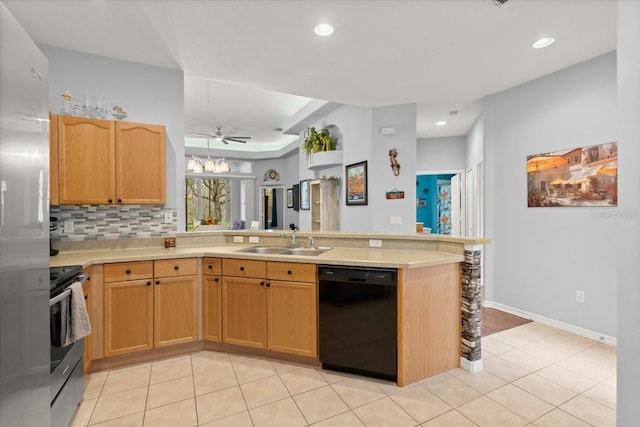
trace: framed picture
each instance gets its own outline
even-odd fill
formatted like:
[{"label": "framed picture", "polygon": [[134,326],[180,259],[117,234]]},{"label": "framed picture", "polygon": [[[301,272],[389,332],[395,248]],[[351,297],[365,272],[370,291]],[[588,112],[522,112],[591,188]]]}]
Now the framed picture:
[{"label": "framed picture", "polygon": [[300,203],[299,204],[300,196],[300,185],[298,184],[294,184],[293,187],[293,207],[294,211],[299,211],[299,207]]},{"label": "framed picture", "polygon": [[310,190],[309,186],[311,180],[304,180],[300,182],[300,210],[310,210]]},{"label": "framed picture", "polygon": [[367,161],[356,163],[345,166],[346,186],[346,205],[367,205]]},{"label": "framed picture", "polygon": [[287,188],[287,208],[292,208],[294,207],[294,203],[293,188],[289,188],[288,190]]}]

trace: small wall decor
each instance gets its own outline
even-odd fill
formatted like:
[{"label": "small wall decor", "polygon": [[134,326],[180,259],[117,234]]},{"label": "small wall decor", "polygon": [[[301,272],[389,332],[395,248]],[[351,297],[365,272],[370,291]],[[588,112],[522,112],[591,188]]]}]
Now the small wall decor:
[{"label": "small wall decor", "polygon": [[427,202],[426,198],[417,198],[416,201],[416,206],[417,208],[421,208],[426,207],[427,203]]},{"label": "small wall decor", "polygon": [[399,176],[400,172],[400,165],[397,161],[397,153],[398,155],[396,148],[392,148],[394,149],[389,150],[389,153],[390,165],[393,171],[393,175],[395,176]]},{"label": "small wall decor", "polygon": [[287,208],[292,208],[294,207],[294,203],[293,188],[289,188],[288,190],[287,188]]},{"label": "small wall decor", "polygon": [[396,190],[398,189],[394,189],[386,193],[386,198],[389,199],[404,199],[404,191]]},{"label": "small wall decor", "polygon": [[311,180],[307,179],[307,180],[300,181],[300,210],[310,210],[310,189],[309,185]]},{"label": "small wall decor", "polygon": [[263,181],[278,181],[280,180],[278,171],[274,169],[268,169],[263,176]]},{"label": "small wall decor", "polygon": [[345,166],[346,186],[346,205],[367,205],[367,161],[360,162]]},{"label": "small wall decor", "polygon": [[542,207],[617,206],[617,141],[590,146],[580,147],[553,152],[531,155],[527,157],[527,182],[528,194],[527,201],[528,207]]}]

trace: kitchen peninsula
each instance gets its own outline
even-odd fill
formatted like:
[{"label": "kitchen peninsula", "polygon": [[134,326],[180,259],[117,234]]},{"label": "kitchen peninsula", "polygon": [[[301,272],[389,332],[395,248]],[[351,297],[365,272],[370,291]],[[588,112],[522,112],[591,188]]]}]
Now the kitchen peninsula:
[{"label": "kitchen peninsula", "polygon": [[[185,281],[189,301],[193,301],[192,325],[186,325],[184,337],[174,340],[175,344],[190,342],[203,348],[227,351],[249,351],[266,357],[287,358],[313,364],[318,364],[316,265],[394,268],[398,274],[397,302],[398,385],[403,386],[457,367],[473,371],[481,370],[479,322],[480,297],[479,280],[481,247],[490,240],[460,238],[437,235],[402,235],[367,233],[298,233],[298,240],[308,246],[307,237],[313,237],[314,246],[331,248],[314,256],[253,253],[244,250],[253,246],[269,247],[290,245],[284,234],[264,231],[230,230],[221,232],[176,234],[176,247],[164,249],[164,238],[66,242],[60,242],[60,254],[50,259],[51,266],[82,265],[91,275],[91,301],[89,309],[95,326],[92,338],[91,360],[126,358],[125,353],[158,354],[157,348],[172,344],[170,339],[134,349],[118,348],[118,340],[110,336],[112,315],[108,310],[110,298],[106,291],[114,284],[131,285],[138,279],[141,291],[164,288],[150,284],[168,283],[166,278],[159,278],[158,274]],[[259,322],[226,329],[238,321],[227,309],[237,302],[233,298],[253,298],[250,293],[231,294],[231,283],[253,284],[259,289],[276,296],[276,287],[287,290],[277,308],[269,307],[263,310],[269,325],[262,337],[251,329],[263,324]],[[287,329],[294,324],[293,333],[279,334],[274,322],[278,319]],[[289,310],[307,318],[302,321],[295,317],[280,316]],[[182,318],[188,318],[190,302],[180,309]],[[122,278],[111,278],[118,268],[122,269]],[[169,291],[167,298],[185,299]],[[151,296],[157,304],[161,301],[161,296]],[[306,304],[307,310],[294,310]],[[156,323],[163,318],[156,314]],[[231,273],[232,268],[242,273]]]}]

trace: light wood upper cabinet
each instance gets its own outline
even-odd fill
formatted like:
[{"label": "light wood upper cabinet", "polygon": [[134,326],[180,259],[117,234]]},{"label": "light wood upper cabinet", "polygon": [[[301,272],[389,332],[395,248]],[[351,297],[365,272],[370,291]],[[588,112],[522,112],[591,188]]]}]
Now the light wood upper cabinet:
[{"label": "light wood upper cabinet", "polygon": [[126,122],[115,122],[115,133],[116,196],[118,203],[139,204],[164,204],[166,200],[166,168],[165,127],[161,126]]},{"label": "light wood upper cabinet", "polygon": [[[166,200],[166,161],[165,130],[164,126],[66,116],[52,116],[55,120],[55,124],[51,126],[51,133],[58,136],[51,144],[51,151],[57,150],[57,168],[51,164],[51,180],[57,179],[53,172],[57,169],[58,204],[164,204]],[[55,186],[51,186],[52,203],[56,203]]]},{"label": "light wood upper cabinet", "polygon": [[114,156],[115,142],[114,138],[115,132],[114,122],[110,121],[66,116],[57,116],[58,148],[58,188],[60,204],[104,204],[115,203],[115,160]]}]

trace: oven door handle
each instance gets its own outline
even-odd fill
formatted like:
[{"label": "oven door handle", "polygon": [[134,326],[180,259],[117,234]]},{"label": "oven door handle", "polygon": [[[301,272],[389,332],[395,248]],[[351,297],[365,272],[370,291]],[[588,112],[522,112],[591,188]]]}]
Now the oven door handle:
[{"label": "oven door handle", "polygon": [[[71,295],[71,290],[68,286],[62,293],[58,295],[51,299],[50,300],[50,307],[54,305],[63,300]],[[76,281],[83,283],[88,279],[88,275],[82,274],[82,275],[77,276]]]},{"label": "oven door handle", "polygon": [[50,302],[50,307],[70,296],[72,290],[68,288],[60,294],[51,299],[50,298],[49,304]]}]

